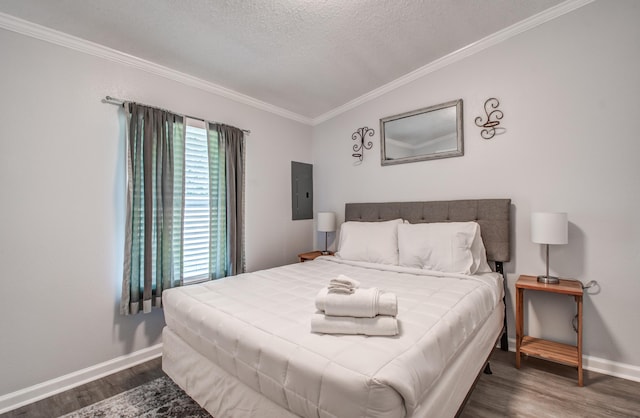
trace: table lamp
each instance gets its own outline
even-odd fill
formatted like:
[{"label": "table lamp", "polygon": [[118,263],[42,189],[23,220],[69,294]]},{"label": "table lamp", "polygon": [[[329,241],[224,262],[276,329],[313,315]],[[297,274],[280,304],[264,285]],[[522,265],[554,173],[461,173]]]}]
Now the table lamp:
[{"label": "table lamp", "polygon": [[330,253],[327,249],[327,240],[328,232],[332,232],[336,230],[336,214],[333,212],[317,212],[317,231],[321,232],[325,232],[325,249],[321,252],[324,256]]},{"label": "table lamp", "polygon": [[549,271],[549,245],[568,244],[568,220],[567,213],[535,212],[531,216],[531,238],[532,242],[546,245],[546,275],[540,275],[536,278],[538,282],[549,284],[559,284],[559,278],[554,276],[550,276]]}]

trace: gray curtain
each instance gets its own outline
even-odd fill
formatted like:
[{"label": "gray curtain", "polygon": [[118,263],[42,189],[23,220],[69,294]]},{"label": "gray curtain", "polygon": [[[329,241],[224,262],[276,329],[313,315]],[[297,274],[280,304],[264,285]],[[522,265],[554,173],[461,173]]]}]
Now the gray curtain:
[{"label": "gray curtain", "polygon": [[166,111],[128,102],[124,104],[128,120],[127,141],[127,213],[125,239],[125,248],[121,311],[124,315],[151,311],[152,306],[161,306],[162,290],[178,285],[182,276],[182,233],[184,190],[185,129],[182,117]]},{"label": "gray curtain", "polygon": [[209,124],[210,137],[217,138],[218,144],[219,156],[224,156],[224,174],[226,191],[225,195],[226,201],[226,250],[225,265],[226,275],[236,275],[245,271],[244,234],[244,192],[245,158],[245,142],[244,133],[241,129],[221,124]]}]

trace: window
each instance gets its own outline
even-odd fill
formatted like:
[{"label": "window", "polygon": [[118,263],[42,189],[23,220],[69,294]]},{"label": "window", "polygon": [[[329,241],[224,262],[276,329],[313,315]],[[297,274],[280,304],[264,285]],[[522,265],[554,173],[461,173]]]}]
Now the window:
[{"label": "window", "polygon": [[148,312],[159,301],[163,290],[182,284],[221,278],[244,272],[244,133],[238,128],[222,124],[200,122],[160,109],[131,102],[124,102],[128,113],[127,144],[127,215],[125,233],[125,256],[123,273],[121,309],[122,314]]},{"label": "window", "polygon": [[209,279],[209,247],[210,243],[209,186],[209,176],[207,142],[207,134],[204,123],[196,120],[186,119],[185,151],[185,199],[183,235],[183,266],[184,283]]}]

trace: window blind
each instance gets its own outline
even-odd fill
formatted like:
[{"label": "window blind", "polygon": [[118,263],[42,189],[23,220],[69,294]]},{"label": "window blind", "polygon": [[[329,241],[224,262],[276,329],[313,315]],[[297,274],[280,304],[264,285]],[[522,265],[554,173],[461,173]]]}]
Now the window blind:
[{"label": "window blind", "polygon": [[183,250],[183,270],[184,282],[208,278],[209,270],[209,224],[210,220],[209,211],[209,178],[207,144],[207,134],[205,129],[187,125],[185,141],[185,200]]}]

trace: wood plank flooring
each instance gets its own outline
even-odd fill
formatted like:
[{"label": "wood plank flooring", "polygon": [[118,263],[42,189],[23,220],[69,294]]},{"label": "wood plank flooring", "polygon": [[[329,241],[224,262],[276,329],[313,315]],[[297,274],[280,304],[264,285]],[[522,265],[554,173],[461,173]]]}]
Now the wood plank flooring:
[{"label": "wood plank flooring", "polygon": [[482,375],[477,384],[460,416],[466,418],[496,417],[553,418],[588,417],[592,418],[609,417],[640,417],[640,383],[584,370],[584,387],[577,387],[577,369],[531,357],[523,357],[520,370],[515,368],[515,353],[494,350],[491,357],[492,375]]},{"label": "wood plank flooring", "polygon": [[146,383],[165,374],[161,369],[161,357],[91,382],[42,400],[0,415],[1,418],[25,417],[34,418],[47,418],[58,417],[113,396]]},{"label": "wood plank flooring", "polygon": [[[501,417],[521,417],[526,418],[563,417],[640,417],[640,383],[591,372],[585,370],[585,388],[577,387],[577,371],[573,368],[531,358],[523,359],[521,370],[515,369],[515,353],[495,350],[491,358],[492,375],[482,375],[460,416],[466,418]],[[19,417],[57,417],[143,384],[163,375],[160,358],[148,362],[4,414],[0,418]]]}]

